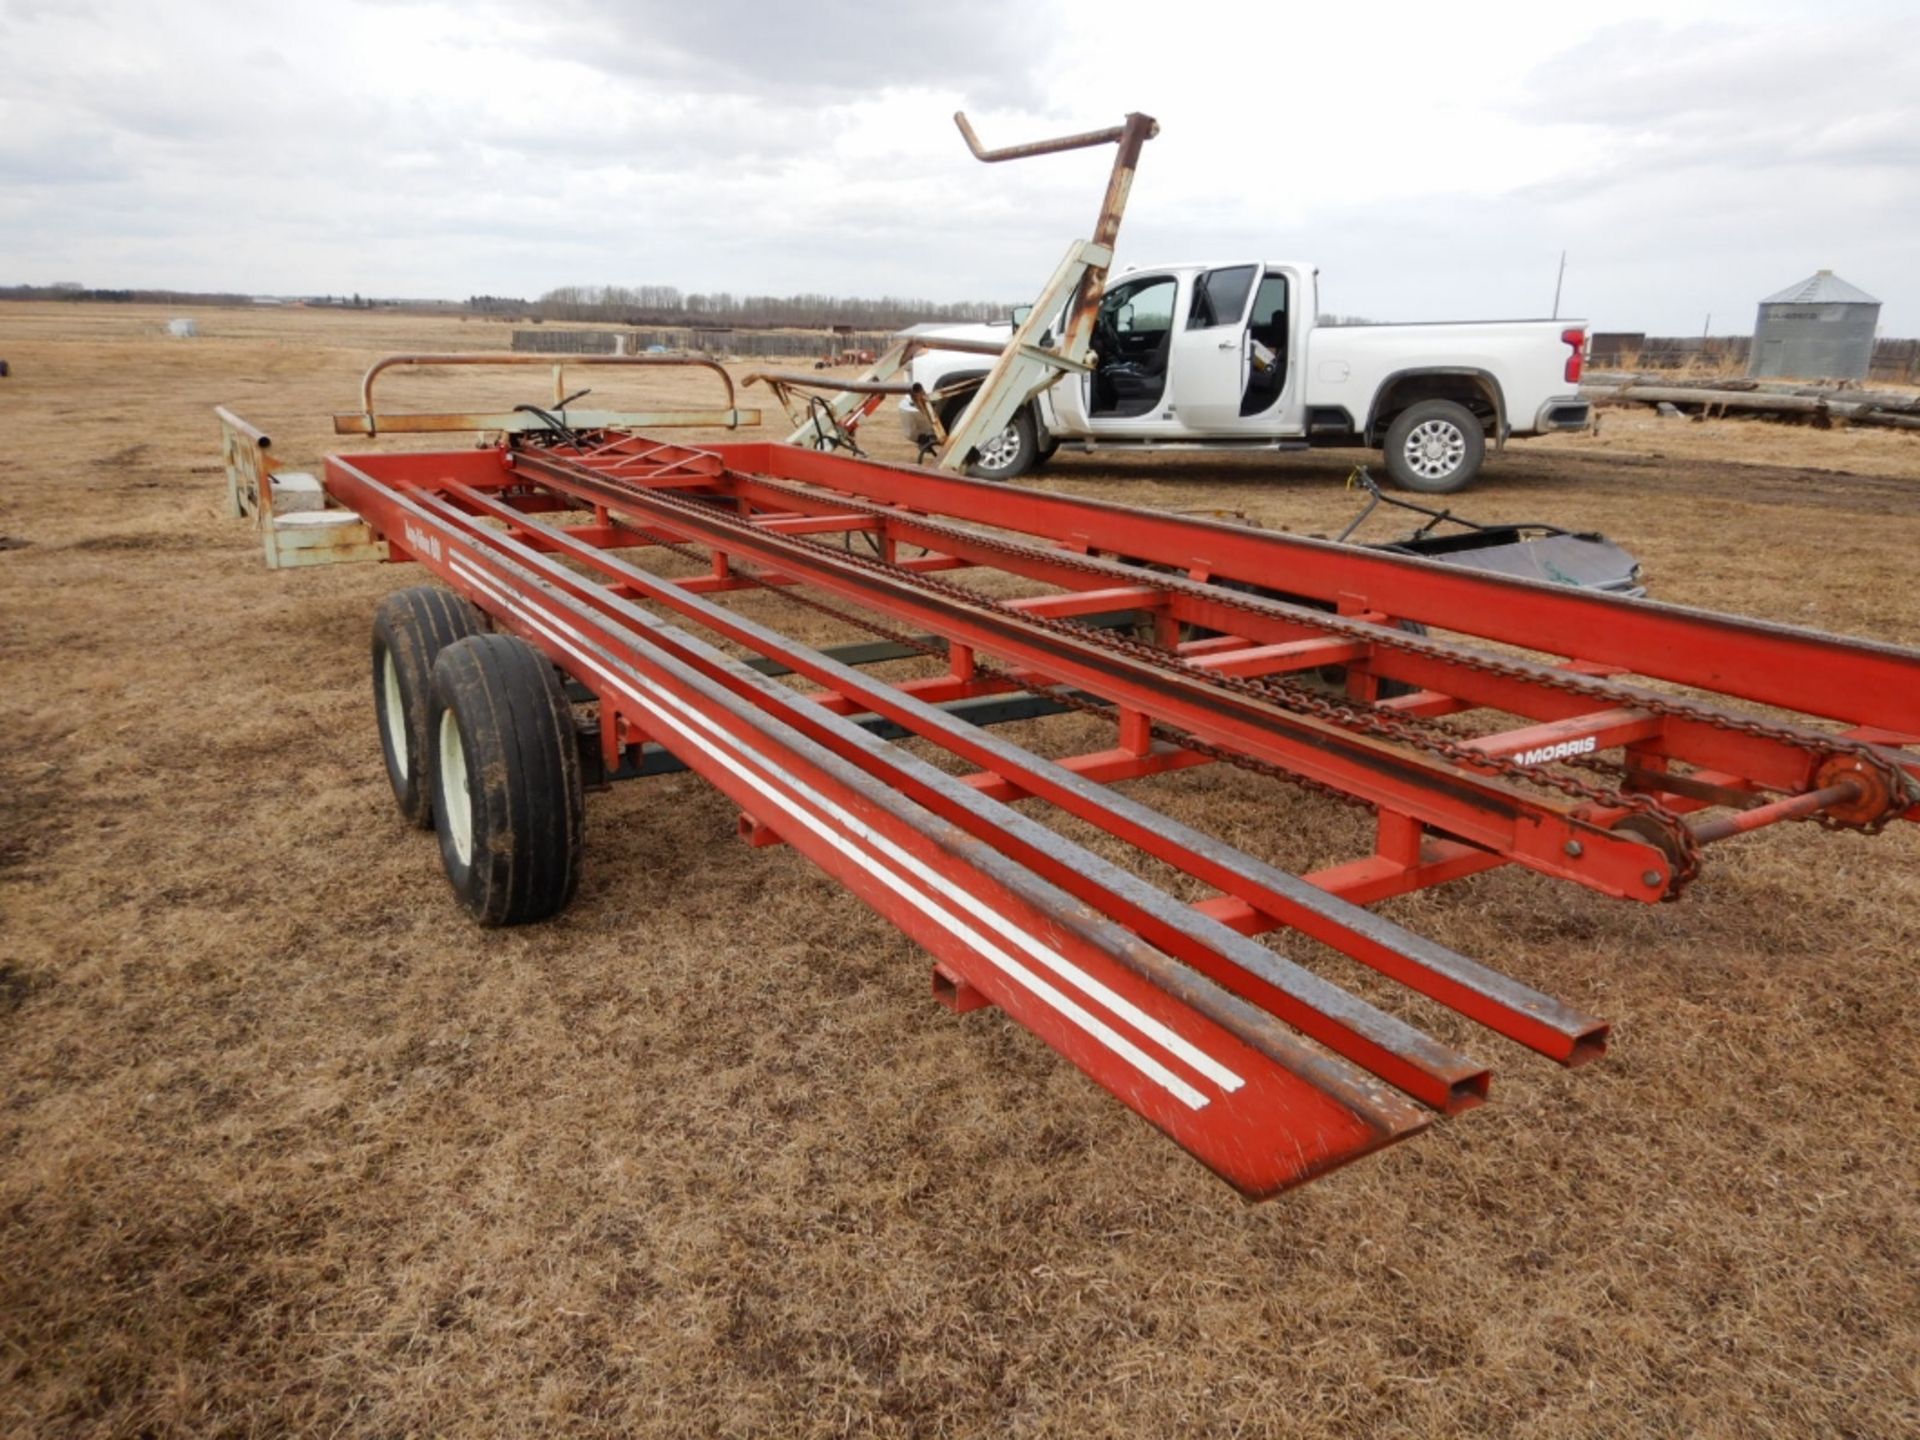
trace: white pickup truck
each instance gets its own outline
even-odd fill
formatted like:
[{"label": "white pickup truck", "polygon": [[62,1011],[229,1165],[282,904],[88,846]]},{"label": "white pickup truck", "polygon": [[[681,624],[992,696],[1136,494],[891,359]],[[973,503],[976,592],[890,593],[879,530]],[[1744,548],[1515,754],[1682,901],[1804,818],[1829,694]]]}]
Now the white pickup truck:
[{"label": "white pickup truck", "polygon": [[[1129,268],[1110,279],[1095,320],[1092,371],[1062,379],[1040,394],[974,456],[969,471],[984,478],[1011,479],[1048,460],[1057,450],[1286,449],[1341,445],[1381,447],[1390,480],[1410,490],[1445,494],[1465,486],[1481,467],[1488,441],[1588,426],[1591,405],[1577,394],[1586,335],[1584,322],[1552,320],[1389,325],[1316,323],[1317,269],[1306,264],[1241,262]],[[913,360],[910,378],[930,394],[947,389],[938,412],[950,427],[972,398],[964,382],[984,376],[988,364],[980,355],[930,349]],[[1000,325],[930,326],[907,332],[926,339],[1007,340],[1013,321]],[[925,444],[927,421],[909,400],[900,407],[909,439]]]}]

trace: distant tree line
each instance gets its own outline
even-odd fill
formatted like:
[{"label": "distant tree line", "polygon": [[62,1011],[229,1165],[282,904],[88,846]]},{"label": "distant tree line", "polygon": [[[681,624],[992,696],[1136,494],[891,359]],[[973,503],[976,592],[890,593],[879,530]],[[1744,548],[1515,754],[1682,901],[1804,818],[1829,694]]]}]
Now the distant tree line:
[{"label": "distant tree line", "polygon": [[54,300],[58,301],[219,306],[248,305],[253,302],[249,295],[228,293],[207,293],[157,289],[95,289],[72,283],[39,286],[25,285],[0,286],[0,300]]},{"label": "distant tree line", "polygon": [[[533,301],[518,297],[473,294],[464,301],[417,301],[334,295],[303,297],[301,304],[361,310],[402,307],[516,319],[609,322],[631,326],[822,329],[840,324],[869,332],[883,332],[920,322],[1003,321],[1012,305],[985,301],[942,302],[892,296],[867,298],[808,293],[787,296],[737,295],[730,292],[685,293],[670,285],[557,287]],[[246,294],[155,289],[103,289],[70,283],[0,286],[0,300],[137,303],[165,305],[236,306],[254,303]]]},{"label": "distant tree line", "polygon": [[[493,297],[471,297],[468,306],[518,306],[514,311],[547,320],[608,321],[631,325],[823,328],[839,323],[865,330],[889,330],[920,322],[961,322],[1005,319],[1012,307],[1005,303],[981,301],[944,302],[892,296],[865,298],[809,293],[786,296],[736,295],[730,292],[684,293],[677,287],[661,285],[625,286],[564,286],[548,291],[530,306]],[[493,308],[479,313],[501,313]]]}]

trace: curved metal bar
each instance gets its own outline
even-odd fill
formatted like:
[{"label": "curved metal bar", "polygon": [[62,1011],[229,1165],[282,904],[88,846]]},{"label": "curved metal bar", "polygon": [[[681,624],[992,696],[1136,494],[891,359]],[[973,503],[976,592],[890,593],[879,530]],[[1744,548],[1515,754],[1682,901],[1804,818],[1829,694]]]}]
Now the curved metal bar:
[{"label": "curved metal bar", "polygon": [[252,442],[261,450],[269,449],[271,445],[270,437],[263,431],[224,406],[215,406],[216,415],[228,428]]},{"label": "curved metal bar", "polygon": [[[1074,135],[987,150],[982,147],[964,112],[955,112],[954,119],[974,157],[986,163],[994,163],[1120,142],[1124,138],[1131,123],[1140,117],[1130,113],[1127,118],[1128,124]],[[1157,133],[1158,126],[1149,119],[1148,138]]]},{"label": "curved metal bar", "polygon": [[908,357],[930,350],[959,352],[997,357],[1005,351],[1010,341],[1006,342],[946,337],[927,336],[913,338],[908,351]]},{"label": "curved metal bar", "polygon": [[375,378],[387,369],[438,366],[509,366],[540,365],[562,370],[568,366],[590,365],[695,367],[709,369],[719,376],[726,389],[728,411],[737,409],[734,380],[718,362],[691,356],[616,356],[594,355],[508,354],[464,352],[439,354],[391,355],[376,361],[363,375],[361,390],[363,412],[371,424],[374,416],[373,391]]},{"label": "curved metal bar", "polygon": [[762,383],[799,389],[874,395],[911,395],[921,390],[920,385],[909,382],[888,382],[860,380],[794,372],[756,371],[743,376],[741,383],[747,385]]}]

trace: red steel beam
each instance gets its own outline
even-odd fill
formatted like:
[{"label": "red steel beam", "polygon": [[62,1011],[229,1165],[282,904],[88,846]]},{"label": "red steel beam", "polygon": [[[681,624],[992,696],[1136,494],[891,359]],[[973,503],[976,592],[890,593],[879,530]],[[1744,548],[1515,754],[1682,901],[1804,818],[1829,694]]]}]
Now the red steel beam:
[{"label": "red steel beam", "polygon": [[849,494],[1006,529],[1254,583],[1269,584],[1280,574],[1288,591],[1346,603],[1550,654],[1577,654],[1584,660],[1807,714],[1906,733],[1920,732],[1920,654],[1896,646],[1570,587],[1470,571],[1442,563],[1182,515],[1147,514],[1133,507],[760,443],[736,443],[711,447],[728,469],[804,481]]},{"label": "red steel beam", "polygon": [[[1412,637],[1376,626],[1380,643],[1322,638],[1332,664],[1336,644],[1354,657],[1344,662],[1367,674],[1419,687],[1422,693],[1385,702],[1392,711],[1438,716],[1486,705],[1549,722],[1601,705],[1627,706],[1660,698],[1648,690],[1611,679],[1621,667],[1577,659],[1559,667],[1504,655],[1502,663],[1523,673],[1519,679],[1478,668],[1475,654],[1450,643]],[[1666,715],[1643,750],[1700,764],[1743,768],[1759,785],[1794,789],[1807,782],[1817,765],[1819,736],[1809,732],[1807,743],[1791,744],[1741,728],[1738,715],[1707,702],[1693,701],[1705,718]],[[1265,642],[1249,651],[1246,665],[1208,667],[1197,654],[1194,663],[1228,674],[1271,674],[1307,666],[1276,647],[1318,633],[1319,612],[1284,602],[1237,593],[1212,599],[1192,584],[1164,593],[1160,609],[1170,623],[1242,629]],[[1071,561],[1030,544],[1017,553],[904,511],[888,511],[882,526],[897,542],[943,545],[969,563],[992,565],[1047,583],[1079,588],[1091,584],[1086,567],[1105,569],[1115,584],[1140,575],[1136,566],[1084,556],[1085,546],[1076,542]],[[796,494],[790,486],[729,472],[724,481],[736,494],[766,505],[785,503],[816,511],[833,506],[832,496]],[[1920,756],[1892,758],[1920,780]],[[1554,681],[1572,676],[1586,680],[1584,686],[1555,688]],[[1274,661],[1261,669],[1263,655]]]},{"label": "red steel beam", "polygon": [[[1629,706],[1660,699],[1654,692],[1611,678],[1623,673],[1619,666],[1578,659],[1560,666],[1508,655],[1499,657],[1509,669],[1524,672],[1519,679],[1482,669],[1475,663],[1481,656],[1454,643],[1416,637],[1374,624],[1378,643],[1345,640],[1365,652],[1347,663],[1376,677],[1400,681],[1426,693],[1386,702],[1389,709],[1430,716],[1485,706],[1551,722],[1599,705]],[[1805,745],[1788,744],[1741,728],[1738,715],[1708,701],[1693,701],[1707,718],[1666,715],[1648,750],[1695,763],[1742,768],[1760,784],[1793,789],[1806,782],[1819,760]],[[995,565],[1031,579],[1071,587],[1103,583],[1088,576],[1088,567],[1108,572],[1111,585],[1139,575],[1138,567],[1075,553],[1071,562],[1030,544],[1014,555],[987,538],[956,536],[940,522],[901,512],[888,515],[884,526],[905,542],[943,545],[975,564]],[[1189,584],[1167,591],[1161,606],[1171,621],[1210,628],[1243,630],[1266,646],[1321,634],[1321,612],[1281,601],[1234,592],[1209,598],[1205,589]],[[805,507],[832,505],[832,496],[801,497],[756,477],[728,474],[727,484],[767,505],[780,501]],[[1894,757],[1920,779],[1920,757]],[[1284,557],[1269,557],[1270,573],[1283,573]],[[1585,681],[1556,689],[1556,680]],[[1808,732],[1809,743],[1825,738]],[[1161,576],[1163,587],[1177,583]]]},{"label": "red steel beam", "polygon": [[[1000,798],[1035,795],[1198,877],[1260,903],[1274,924],[1287,924],[1535,1049],[1572,1064],[1604,1049],[1604,1023],[1355,907],[1328,901],[1302,882],[1240,854],[1157,813],[1085,782],[1159,770],[1198,759],[1185,751],[1141,758],[1121,751],[1051,763],[913,700],[891,687],[792,643],[776,633],[709,603],[693,601],[628,565],[584,546],[570,546],[570,557],[723,635],[831,688],[836,693],[985,768],[984,776],[1001,782]],[[1360,1058],[1322,1018],[1300,1013],[1244,956],[1225,972],[1205,957],[1180,955],[1238,993],[1244,993],[1350,1057]],[[553,570],[553,579],[588,604],[619,615],[624,608],[563,570]],[[484,515],[505,519],[506,506],[476,491],[451,485],[448,496]],[[1438,1093],[1431,1082],[1402,1087],[1440,1108],[1450,1108],[1446,1095],[1460,1093],[1461,1079],[1449,1074]],[[1077,876],[1049,875],[1071,890]],[[437,508],[445,503],[422,495],[421,503]]]},{"label": "red steel beam", "polygon": [[1165,719],[1202,739],[1295,771],[1489,848],[1527,865],[1621,897],[1650,901],[1664,898],[1672,875],[1665,856],[1632,836],[1609,832],[1568,807],[1538,797],[1497,778],[1288,710],[1258,697],[1222,690],[1073,635],[1035,628],[990,602],[929,593],[835,551],[766,534],[717,511],[708,515],[669,506],[667,499],[549,460],[537,466],[553,487],[669,523],[713,547],[866,602],[925,630],[1043,671],[1056,680]]}]

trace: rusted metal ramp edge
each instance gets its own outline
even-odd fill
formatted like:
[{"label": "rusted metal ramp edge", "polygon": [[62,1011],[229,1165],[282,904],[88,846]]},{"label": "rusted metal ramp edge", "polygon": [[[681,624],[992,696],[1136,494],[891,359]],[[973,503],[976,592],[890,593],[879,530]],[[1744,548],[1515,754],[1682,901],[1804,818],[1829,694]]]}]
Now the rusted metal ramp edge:
[{"label": "rusted metal ramp edge", "polygon": [[[1419,1131],[1429,1114],[1353,1064],[1316,1050],[1271,1016],[1213,984],[982,840],[679,660],[654,641],[672,628],[647,616],[623,625],[589,610],[522,562],[541,558],[503,535],[464,533],[430,510],[363,476],[350,502],[406,524],[417,557],[595,691],[601,698],[895,924],[976,989],[1244,1194],[1266,1197]],[[870,747],[934,784],[945,780],[969,804],[1012,823],[1023,818],[824,711],[815,718],[853,749]],[[1098,858],[1052,835],[1060,857],[1097,870]],[[779,684],[742,667],[742,678],[774,692]]]}]

